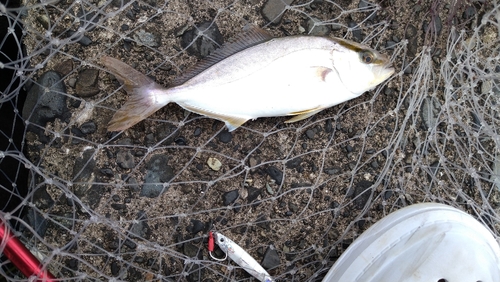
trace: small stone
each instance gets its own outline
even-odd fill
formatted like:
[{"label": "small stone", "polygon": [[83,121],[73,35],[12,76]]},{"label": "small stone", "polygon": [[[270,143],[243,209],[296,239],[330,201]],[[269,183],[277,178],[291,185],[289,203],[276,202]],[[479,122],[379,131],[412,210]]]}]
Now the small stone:
[{"label": "small stone", "polygon": [[208,166],[213,170],[215,171],[219,171],[221,169],[222,163],[216,158],[210,157],[207,161]]},{"label": "small stone", "polygon": [[409,40],[408,41],[408,50],[411,55],[411,56],[415,56],[415,55],[417,52],[417,46],[418,48],[417,41],[418,37],[417,36],[417,28],[411,24],[409,24],[406,29],[405,34],[405,39]]},{"label": "small stone", "polygon": [[353,196],[354,200],[354,204],[356,208],[361,209],[363,209],[370,198],[370,197],[373,192],[371,188],[373,184],[374,183],[364,180],[362,180],[355,185]]},{"label": "small stone", "polygon": [[199,127],[196,127],[194,132],[193,135],[193,136],[197,137],[201,135],[202,131],[203,130]]},{"label": "small stone", "polygon": [[65,76],[69,74],[73,69],[73,60],[69,59],[61,62],[55,66],[54,65],[54,70],[56,71],[63,76]]},{"label": "small stone", "polygon": [[308,129],[306,132],[306,136],[310,139],[314,139],[316,132],[316,131],[312,129]]},{"label": "small stone", "polygon": [[[62,82],[62,78],[59,73],[52,71],[48,71],[40,76],[36,83],[28,92],[24,105],[22,113],[23,118],[42,127],[45,127],[46,123],[54,121],[57,118],[61,119],[68,110],[66,104],[66,88]],[[28,129],[33,132],[40,133],[40,129],[34,126],[29,126]]]},{"label": "small stone", "polygon": [[75,89],[75,94],[80,97],[91,97],[99,93],[99,89],[97,83],[99,72],[97,69],[83,69],[78,75],[76,84]]},{"label": "small stone", "polygon": [[173,178],[174,174],[173,170],[168,164],[168,158],[164,155],[159,154],[152,157],[147,164],[147,168],[146,175],[144,180],[144,184],[141,190],[140,196],[146,196],[151,198],[158,197],[162,193],[168,190],[168,185],[165,185]]},{"label": "small stone", "polygon": [[219,141],[221,141],[223,143],[229,143],[232,139],[232,135],[229,131],[225,130],[224,130],[218,135]]},{"label": "small stone", "polygon": [[432,17],[431,23],[425,21],[423,25],[423,31],[424,33],[428,33],[429,32],[433,34],[440,35],[441,33],[442,27],[443,27],[441,19],[438,15],[436,15]]},{"label": "small stone", "polygon": [[331,168],[326,168],[325,167],[324,172],[329,175],[333,175],[337,174],[342,170],[338,167],[329,167]]},{"label": "small stone", "polygon": [[196,257],[199,252],[199,248],[194,245],[190,243],[184,243],[183,246],[183,253],[188,257]]},{"label": "small stone", "polygon": [[121,168],[126,169],[130,169],[135,167],[135,161],[133,156],[129,151],[123,150],[118,151],[116,161],[116,162]]},{"label": "small stone", "polygon": [[442,106],[440,102],[437,98],[433,97],[426,97],[423,101],[421,109],[421,116],[423,121],[426,128],[427,129],[431,129],[436,127],[438,123],[438,119],[442,108]]},{"label": "small stone", "polygon": [[111,270],[111,274],[116,277],[117,276],[119,275],[120,269],[120,268],[117,262],[115,261],[113,261],[110,266]]},{"label": "small stone", "polygon": [[294,0],[267,0],[262,9],[262,14],[265,19],[269,22],[273,23],[274,24],[278,24],[281,20],[284,13],[288,5],[291,5]]},{"label": "small stone", "polygon": [[138,238],[149,239],[151,234],[151,230],[147,222],[147,216],[145,212],[140,210],[137,214],[136,220],[137,222],[131,225],[130,230],[129,228],[129,233],[132,238]]},{"label": "small stone", "polygon": [[155,48],[160,46],[160,40],[159,36],[154,33],[149,32],[144,30],[145,29],[141,29],[135,33],[134,32],[133,37],[139,45],[143,45],[149,47]]},{"label": "small stone", "polygon": [[297,168],[301,165],[302,161],[303,161],[301,157],[296,157],[286,162],[286,167],[292,169]]},{"label": "small stone", "polygon": [[259,189],[255,187],[250,186],[249,188],[248,186],[248,194],[247,199],[246,199],[248,203],[250,203],[254,201],[259,197],[261,193],[261,189]]},{"label": "small stone", "polygon": [[274,193],[273,189],[272,188],[269,184],[270,183],[266,183],[266,191],[271,195],[275,194]]},{"label": "small stone", "polygon": [[223,204],[224,206],[228,206],[232,204],[238,199],[239,195],[239,191],[237,189],[235,190],[229,191],[223,194]]},{"label": "small stone", "polygon": [[279,185],[281,185],[283,180],[283,172],[274,166],[269,166],[266,170],[267,174]]},{"label": "small stone", "polygon": [[398,44],[394,41],[390,40],[388,40],[385,45],[385,48],[388,50],[392,50],[396,48],[394,47]]},{"label": "small stone", "polygon": [[112,203],[111,206],[113,209],[118,210],[124,210],[128,207],[124,204],[116,203]]},{"label": "small stone", "polygon": [[180,136],[173,141],[178,145],[183,146],[187,145],[187,140],[182,136]]},{"label": "small stone", "polygon": [[327,36],[330,31],[330,26],[322,24],[323,20],[322,22],[319,18],[311,17],[307,22],[307,30],[308,34],[316,36]]},{"label": "small stone", "polygon": [[[218,26],[213,22],[204,22],[196,26],[198,28],[192,28],[183,33],[182,36],[181,46],[187,49],[188,54],[198,56],[199,58],[203,58],[207,56],[217,49],[222,45],[224,41],[222,35],[219,30]],[[194,43],[193,40],[197,40]]]},{"label": "small stone", "polygon": [[96,132],[97,128],[96,124],[92,121],[91,121],[83,123],[80,127],[80,129],[83,134],[91,134],[95,132]]},{"label": "small stone", "polygon": [[354,39],[358,42],[362,42],[363,40],[363,35],[360,28],[358,27],[357,23],[351,21],[349,22],[348,23],[348,27],[351,31]]},{"label": "small stone", "polygon": [[203,231],[205,228],[205,224],[199,220],[195,219],[191,219],[191,223],[187,228],[186,226],[186,231],[190,232],[192,235],[196,235],[199,232]]},{"label": "small stone", "polygon": [[267,248],[262,261],[261,264],[265,269],[271,269],[279,266],[280,264],[280,259],[278,253],[275,248],[272,245]]}]

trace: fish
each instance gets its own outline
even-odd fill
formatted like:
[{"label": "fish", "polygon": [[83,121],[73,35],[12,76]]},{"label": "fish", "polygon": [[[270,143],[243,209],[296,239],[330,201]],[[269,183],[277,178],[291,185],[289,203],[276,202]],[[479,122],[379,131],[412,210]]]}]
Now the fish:
[{"label": "fish", "polygon": [[233,241],[227,237],[218,232],[213,232],[213,235],[217,244],[222,251],[230,258],[247,272],[262,282],[274,282],[274,280],[264,268],[248,253],[241,247]]},{"label": "fish", "polygon": [[394,72],[389,57],[367,46],[345,39],[329,37],[302,35],[279,37],[274,37],[262,28],[253,25],[248,27],[239,35],[213,52],[190,70],[175,79],[168,89],[120,60],[107,56],[102,57],[101,62],[123,85],[129,97],[125,104],[114,114],[108,124],[108,131],[123,131],[145,119],[169,103],[173,102],[189,111],[224,122],[228,130],[233,131],[249,120],[265,117],[293,116],[284,123],[296,122],[308,118],[325,109],[357,97],[388,79]]}]

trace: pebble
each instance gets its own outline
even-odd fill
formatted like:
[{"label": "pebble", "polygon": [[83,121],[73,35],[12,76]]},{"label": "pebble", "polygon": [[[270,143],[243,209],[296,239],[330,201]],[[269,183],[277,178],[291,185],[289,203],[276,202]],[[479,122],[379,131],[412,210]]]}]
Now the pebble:
[{"label": "pebble", "polygon": [[42,215],[38,213],[35,209],[29,208],[27,213],[24,217],[25,221],[29,222],[29,226],[35,230],[39,236],[43,238],[47,230],[48,226],[48,222]]},{"label": "pebble", "polygon": [[270,222],[268,218],[263,214],[260,214],[257,218],[255,224],[259,227],[264,229],[265,230],[270,230]]},{"label": "pebble", "polygon": [[78,75],[75,87],[75,94],[80,97],[91,97],[99,93],[99,88],[97,83],[99,72],[97,69],[85,69],[80,71]]},{"label": "pebble", "polygon": [[333,132],[333,124],[331,119],[329,119],[326,121],[325,128],[325,132],[329,133]]},{"label": "pebble", "polygon": [[174,140],[175,143],[180,146],[183,146],[187,145],[187,140],[184,138],[186,137],[180,136]]},{"label": "pebble", "polygon": [[133,35],[134,40],[140,45],[141,45],[153,48],[159,47],[161,42],[159,36],[154,33],[149,32],[143,29],[139,29],[141,30],[135,32]]},{"label": "pebble", "polygon": [[298,168],[301,164],[303,160],[301,157],[296,157],[286,162],[286,167],[291,169]]},{"label": "pebble", "polygon": [[390,40],[388,40],[387,42],[386,40],[385,49],[390,50],[396,49],[395,48],[395,47],[397,44],[397,42]]},{"label": "pebble", "polygon": [[223,204],[224,206],[228,206],[232,204],[238,199],[239,195],[238,189],[230,191],[224,193],[223,196]]},{"label": "pebble", "polygon": [[229,131],[225,130],[223,130],[218,136],[219,141],[223,143],[229,143],[232,139],[232,135]]},{"label": "pebble", "polygon": [[113,261],[110,266],[111,272],[111,273],[114,277],[118,276],[120,272],[120,268],[117,262],[115,261]]},{"label": "pebble", "polygon": [[55,203],[51,196],[47,193],[46,188],[47,187],[43,186],[34,191],[33,194],[33,200],[32,200],[36,207],[43,210],[46,209],[51,208],[54,204]]},{"label": "pebble", "polygon": [[316,132],[316,131],[312,129],[308,129],[306,132],[306,136],[310,139],[314,139]]},{"label": "pebble", "polygon": [[116,162],[118,165],[118,166],[124,169],[130,169],[135,167],[135,161],[133,155],[127,150],[121,150],[117,152]]},{"label": "pebble", "polygon": [[323,25],[320,23],[324,22],[315,17],[310,17],[306,24],[307,26],[307,33],[311,35],[318,36],[325,36],[329,34],[331,29],[329,25]]},{"label": "pebble", "polygon": [[130,237],[134,238],[139,238],[148,239],[150,238],[151,230],[147,222],[147,216],[145,212],[143,211],[138,211],[136,219],[136,223],[132,224],[129,230]]},{"label": "pebble", "polygon": [[210,168],[215,171],[219,171],[221,169],[222,165],[222,163],[216,158],[210,157],[209,159],[208,157],[207,163]]},{"label": "pebble", "polygon": [[[219,29],[217,25],[213,22],[209,21],[210,22],[204,22],[198,25],[197,24],[197,28],[192,28],[183,33],[182,36],[181,46],[187,49],[188,54],[195,55],[200,58],[203,58],[207,56],[222,45],[224,41]],[[197,38],[195,42],[193,44],[193,39]]]},{"label": "pebble", "polygon": [[[438,35],[438,37],[441,33],[443,25],[442,24],[441,18],[437,15],[436,14],[430,24],[426,20],[424,23],[422,27],[424,33],[430,32],[434,34],[434,33]],[[431,24],[434,26],[429,26]]]},{"label": "pebble", "polygon": [[333,175],[338,174],[341,170],[341,168],[337,167],[329,167],[331,168],[326,168],[325,167],[324,172],[329,175]]},{"label": "pebble", "polygon": [[[46,126],[47,122],[53,122],[56,118],[61,119],[68,110],[66,104],[66,89],[62,81],[62,77],[56,71],[48,71],[40,76],[36,84],[33,85],[28,92],[24,105],[22,114],[24,119],[28,120],[32,123],[36,124],[42,127]],[[33,126],[29,126],[28,130],[39,134],[41,130]]]},{"label": "pebble", "polygon": [[270,247],[269,245],[265,252],[264,257],[261,264],[263,268],[267,269],[271,269],[279,266],[280,264],[280,259],[278,253],[275,248],[271,245]]},{"label": "pebble", "polygon": [[164,187],[163,183],[167,183],[173,178],[174,174],[173,169],[167,164],[168,160],[167,156],[163,155],[155,155],[147,162],[147,169],[146,174],[142,188],[139,196],[145,196],[151,198],[158,197],[162,193],[168,191],[168,186]]},{"label": "pebble", "polygon": [[283,172],[274,166],[269,166],[266,170],[267,174],[279,185],[281,185],[283,180]]},{"label": "pebble", "polygon": [[54,70],[56,71],[63,76],[65,76],[69,74],[73,69],[74,68],[73,64],[73,60],[69,59],[67,60],[61,61],[61,62],[54,66]]},{"label": "pebble", "polygon": [[127,206],[124,204],[116,203],[112,203],[111,205],[111,209],[112,208],[116,210],[126,210]]},{"label": "pebble", "polygon": [[362,42],[363,38],[363,36],[360,28],[358,26],[357,28],[357,23],[356,23],[352,21],[348,22],[348,28],[351,29],[352,34],[354,39],[358,42]]},{"label": "pebble", "polygon": [[183,246],[183,253],[188,257],[193,258],[197,257],[197,255],[199,252],[199,248],[194,245],[190,243],[184,243]]},{"label": "pebble", "polygon": [[202,131],[203,130],[199,127],[196,127],[193,133],[193,136],[197,137],[201,135]]},{"label": "pebble", "polygon": [[411,24],[409,24],[406,29],[405,34],[405,39],[408,40],[408,50],[410,55],[414,57],[417,52],[417,46],[418,48],[417,41],[417,28]]},{"label": "pebble", "polygon": [[85,10],[82,8],[80,8],[77,14],[79,18],[80,22],[80,27],[83,27],[87,32],[91,31],[95,28],[99,21],[101,17],[101,13],[97,13],[97,11],[95,10],[90,12]]},{"label": "pebble", "polygon": [[274,24],[278,24],[281,20],[286,9],[287,5],[291,5],[294,0],[267,0],[263,7],[261,12],[262,12],[263,17],[269,22],[273,23]]},{"label": "pebble", "polygon": [[270,183],[266,183],[266,189],[269,194],[272,195],[274,194],[274,192],[272,188],[269,184]]},{"label": "pebble", "polygon": [[73,170],[73,178],[75,183],[80,183],[74,185],[73,191],[78,198],[85,204],[89,206],[90,208],[95,209],[99,203],[103,195],[102,191],[103,187],[101,185],[93,184],[95,180],[94,172],[96,163],[93,155],[95,150],[87,150],[83,152],[82,157],[77,158],[74,165]]},{"label": "pebble", "polygon": [[258,199],[258,198],[261,194],[261,192],[262,190],[255,187],[250,186],[247,190],[248,190],[247,202],[250,203]]},{"label": "pebble", "polygon": [[365,180],[361,180],[361,181],[357,183],[354,189],[353,197],[354,199],[354,206],[360,210],[364,208],[370,197],[373,191],[371,189],[373,183]]},{"label": "pebble", "polygon": [[195,219],[191,219],[191,223],[190,225],[186,227],[186,231],[187,231],[193,235],[195,235],[199,232],[203,231],[205,228],[205,224],[199,220]]},{"label": "pebble", "polygon": [[[90,46],[88,45],[92,44],[92,40],[87,36],[85,35],[77,34],[77,38],[76,35],[74,39],[77,39],[78,37],[78,43],[83,46]],[[73,30],[68,30],[66,33],[67,37],[71,37],[77,33]]]},{"label": "pebble", "polygon": [[[161,144],[167,146],[173,143],[175,139],[180,135],[179,130],[178,132],[177,127],[169,124],[162,124],[156,127],[156,135],[155,133],[156,142],[161,142]],[[154,142],[153,144],[150,145],[154,145]]]},{"label": "pebble", "polygon": [[88,121],[88,122],[83,123],[80,127],[81,132],[84,134],[91,134],[96,132],[97,128],[96,124],[92,121]]},{"label": "pebble", "polygon": [[425,97],[424,100],[422,104],[421,111],[421,116],[426,129],[431,129],[436,127],[438,122],[438,116],[441,110],[441,104],[437,98],[433,97]]}]

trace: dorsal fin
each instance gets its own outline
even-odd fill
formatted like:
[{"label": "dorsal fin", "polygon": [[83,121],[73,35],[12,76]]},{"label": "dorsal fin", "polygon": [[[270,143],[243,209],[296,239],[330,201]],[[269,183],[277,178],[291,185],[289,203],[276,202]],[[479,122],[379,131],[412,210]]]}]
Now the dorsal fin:
[{"label": "dorsal fin", "polygon": [[179,86],[197,75],[212,66],[226,58],[250,47],[260,44],[273,38],[273,36],[266,31],[252,24],[248,24],[244,28],[242,33],[223,45],[201,61],[182,75],[178,77],[172,82],[171,86]]}]

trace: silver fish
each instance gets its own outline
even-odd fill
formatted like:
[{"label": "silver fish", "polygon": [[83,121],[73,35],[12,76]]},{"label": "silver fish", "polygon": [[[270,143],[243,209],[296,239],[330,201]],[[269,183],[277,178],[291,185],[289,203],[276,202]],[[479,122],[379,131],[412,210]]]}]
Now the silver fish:
[{"label": "silver fish", "polygon": [[247,121],[260,117],[283,116],[295,116],[285,122],[295,122],[309,117],[327,108],[357,97],[381,83],[391,76],[394,72],[388,57],[366,46],[344,39],[313,36],[292,36],[280,38],[274,38],[264,30],[256,27],[251,27],[230,43],[226,44],[205,59],[193,69],[175,80],[170,88],[165,88],[121,61],[110,57],[102,57],[101,61],[123,85],[130,96],[128,101],[116,112],[108,125],[108,131],[119,131],[127,129],[146,118],[170,102],[174,102],[189,111],[225,122],[229,131],[233,131]]},{"label": "silver fish", "polygon": [[229,258],[230,258],[241,267],[250,274],[256,278],[260,281],[265,282],[272,282],[274,281],[268,273],[255,259],[236,243],[222,234],[217,232],[213,232],[214,237],[217,244],[222,251],[226,253]]}]

